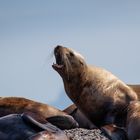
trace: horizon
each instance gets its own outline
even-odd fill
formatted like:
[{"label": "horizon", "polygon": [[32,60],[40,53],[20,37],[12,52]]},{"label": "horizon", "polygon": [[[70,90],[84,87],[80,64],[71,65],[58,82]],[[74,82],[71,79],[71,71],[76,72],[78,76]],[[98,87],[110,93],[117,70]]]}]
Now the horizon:
[{"label": "horizon", "polygon": [[9,96],[19,96],[49,104],[59,109],[63,109],[69,106],[72,102],[67,96],[65,92],[62,79],[52,68],[53,61],[55,61],[52,53],[55,46],[60,45],[71,48],[75,50],[82,55],[83,55],[87,63],[107,69],[126,83],[131,84],[140,84],[140,79],[139,75],[140,67],[139,62],[140,64],[140,43],[139,39],[140,33],[140,1],[135,0],[133,1],[113,1],[109,0],[105,1],[90,0],[86,1],[82,0],[73,1],[66,1],[62,0],[58,1],[43,0],[41,1],[33,0],[29,1],[25,0],[24,1],[12,0],[14,1],[6,0],[4,1],[0,1],[0,16],[1,18],[0,27],[0,92],[2,97]]}]

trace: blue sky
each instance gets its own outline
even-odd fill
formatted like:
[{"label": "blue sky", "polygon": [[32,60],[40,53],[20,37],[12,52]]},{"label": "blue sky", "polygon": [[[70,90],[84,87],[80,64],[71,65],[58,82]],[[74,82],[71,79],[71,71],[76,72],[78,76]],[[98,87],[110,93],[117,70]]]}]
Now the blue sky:
[{"label": "blue sky", "polygon": [[15,0],[0,0],[0,96],[20,96],[46,103],[47,103],[56,107],[62,109],[71,104],[70,99],[65,94],[61,77],[53,70],[51,66],[54,60],[52,53],[55,46],[60,44],[78,51],[85,57],[87,63],[103,67],[107,69],[116,75],[122,80],[127,83],[140,84],[140,79],[139,75],[140,67],[140,10],[140,0],[120,0],[116,1],[108,0],[73,0],[69,1],[65,0],[22,0],[23,1]]}]

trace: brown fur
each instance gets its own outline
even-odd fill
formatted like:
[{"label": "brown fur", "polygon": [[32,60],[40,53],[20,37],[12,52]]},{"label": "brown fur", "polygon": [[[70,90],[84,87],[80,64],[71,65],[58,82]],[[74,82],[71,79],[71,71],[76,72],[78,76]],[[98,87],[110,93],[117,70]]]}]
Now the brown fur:
[{"label": "brown fur", "polygon": [[[74,119],[78,122],[79,126],[80,127],[90,129],[95,127],[92,122],[88,120],[86,116],[79,110],[75,104],[73,104],[71,105],[64,110],[64,112],[68,113],[69,115],[73,116]],[[132,85],[128,84],[129,87],[135,91],[138,96],[140,95],[140,85]]]},{"label": "brown fur", "polygon": [[125,123],[126,114],[127,110],[126,109],[130,101],[137,100],[138,98],[135,92],[124,83],[112,74],[104,69],[87,65],[84,59],[80,55],[76,53],[72,50],[68,48],[60,46],[58,46],[54,49],[54,53],[56,58],[56,63],[58,64],[53,64],[53,68],[60,74],[63,80],[65,89],[67,94],[85,116],[96,125],[99,126],[106,124],[114,123],[120,126],[124,125]]},{"label": "brown fur", "polygon": [[0,98],[0,117],[3,116],[10,114],[17,113],[29,112],[38,113],[45,117],[46,118],[52,117],[53,116],[62,115],[66,115],[66,113],[64,113],[61,111],[57,109],[46,104],[41,103],[31,100],[25,98],[15,97],[3,97],[5,98]]}]

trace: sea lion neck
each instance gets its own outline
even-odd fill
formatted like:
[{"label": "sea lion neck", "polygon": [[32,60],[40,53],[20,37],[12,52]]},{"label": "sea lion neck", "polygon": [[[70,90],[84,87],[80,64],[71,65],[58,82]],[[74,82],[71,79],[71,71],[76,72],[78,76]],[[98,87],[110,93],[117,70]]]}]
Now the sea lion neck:
[{"label": "sea lion neck", "polygon": [[67,78],[62,77],[64,85],[65,90],[67,94],[71,99],[74,103],[76,101],[79,99],[77,98],[81,96],[80,95],[82,92],[83,88],[82,88],[84,84],[86,84],[87,75],[86,74],[87,68],[86,64],[83,70],[80,71],[82,72],[76,73],[78,74],[74,76],[70,76],[69,79]]}]

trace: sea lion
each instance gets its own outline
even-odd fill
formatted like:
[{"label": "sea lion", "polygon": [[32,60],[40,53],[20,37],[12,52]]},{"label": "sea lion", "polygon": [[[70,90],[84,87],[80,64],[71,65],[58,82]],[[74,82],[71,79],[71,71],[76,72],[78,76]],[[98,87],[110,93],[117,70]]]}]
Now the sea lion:
[{"label": "sea lion", "polygon": [[127,133],[128,137],[129,140],[135,140],[140,139],[140,132],[139,134],[140,130],[140,101],[134,101],[130,102],[130,103],[128,107],[127,121],[126,128]]},{"label": "sea lion", "polygon": [[29,114],[35,119],[41,123],[47,122],[46,121],[46,120],[55,125],[61,129],[68,129],[78,127],[78,126],[77,122],[73,119],[73,117],[67,114],[66,113],[55,108],[46,104],[41,103],[31,100],[25,98],[13,97],[7,97],[3,98],[0,98],[0,117],[10,114],[18,114],[27,113]]},{"label": "sea lion", "polygon": [[58,128],[47,122],[46,124],[42,124],[33,119],[32,117],[26,114],[11,114],[0,118],[0,139],[3,140],[26,140],[24,139],[31,140],[69,140],[63,131]]},{"label": "sea lion", "polygon": [[98,127],[102,126],[106,124],[115,124],[118,126],[124,126],[126,122],[127,107],[130,102],[130,101],[137,100],[138,98],[135,92],[123,82],[111,73],[101,68],[94,66],[87,65],[85,61],[83,56],[82,56],[78,53],[68,48],[61,46],[57,46],[54,50],[55,60],[56,58],[56,63],[51,66],[59,73],[63,80],[65,90],[70,99],[71,99],[83,114],[93,123]]},{"label": "sea lion", "polygon": [[[65,109],[63,111],[72,116],[73,116],[74,119],[78,122],[79,126],[79,127],[83,128],[90,129],[96,128],[96,126],[89,120],[88,119],[77,107],[75,104],[73,104],[71,105]],[[140,85],[127,84],[131,89],[135,91],[138,96],[139,100],[140,99],[139,95],[140,97]]]}]

